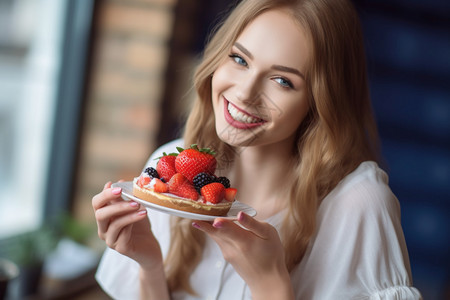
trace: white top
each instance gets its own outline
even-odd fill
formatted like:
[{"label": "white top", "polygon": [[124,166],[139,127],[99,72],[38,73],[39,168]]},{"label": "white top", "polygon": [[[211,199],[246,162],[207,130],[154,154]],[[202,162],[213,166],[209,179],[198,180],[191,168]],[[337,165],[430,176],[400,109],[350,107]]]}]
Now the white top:
[{"label": "white top", "polygon": [[[419,291],[411,286],[412,282],[408,255],[400,221],[400,209],[398,201],[388,186],[388,176],[373,162],[363,162],[357,169],[343,179],[336,187],[322,202],[319,208],[317,218],[317,232],[311,241],[301,263],[290,273],[296,299],[396,299],[422,299]],[[218,246],[208,237],[202,260],[191,276],[191,284],[200,296],[195,297],[183,292],[172,293],[172,298],[188,300],[195,299],[251,299],[250,291],[242,279],[224,259]],[[138,263],[108,248],[100,263],[96,276],[97,281],[108,294],[115,299],[139,299]],[[160,243],[164,257],[167,253],[170,240],[169,215],[148,209],[153,231]],[[155,157],[161,156],[162,152],[173,152],[176,146],[183,146],[182,140],[176,140],[157,149],[146,166],[156,165]],[[282,219],[282,214],[278,214],[266,220],[278,229]]]}]

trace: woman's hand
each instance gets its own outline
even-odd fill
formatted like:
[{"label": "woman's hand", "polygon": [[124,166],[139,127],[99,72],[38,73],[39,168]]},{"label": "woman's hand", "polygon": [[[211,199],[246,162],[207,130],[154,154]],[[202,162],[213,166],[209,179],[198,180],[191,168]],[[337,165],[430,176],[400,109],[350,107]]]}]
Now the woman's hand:
[{"label": "woman's hand", "polygon": [[252,293],[252,299],[293,299],[293,292],[289,274],[285,265],[284,250],[278,234],[275,228],[268,223],[260,222],[240,211],[238,218],[239,225],[230,220],[218,218],[211,224],[207,222],[199,221],[195,221],[192,225],[208,234],[219,246],[225,259],[229,262],[245,281],[248,285]]},{"label": "woman's hand", "polygon": [[102,192],[93,197],[92,201],[98,228],[98,234],[100,238],[104,240],[109,247],[124,255],[129,257],[139,263],[140,267],[140,287],[141,299],[170,299],[169,293],[165,276],[162,255],[160,247],[152,232],[146,209],[133,201],[125,201],[121,199],[122,188],[111,188],[111,182],[107,182]]},{"label": "woman's hand", "polygon": [[104,187],[103,191],[93,197],[92,204],[94,210],[98,228],[98,234],[100,238],[106,242],[107,246],[131,258],[139,263],[143,269],[151,270],[162,266],[162,256],[159,244],[151,232],[151,226],[148,218],[146,209],[133,201],[124,201],[121,197],[121,188],[111,188],[111,182],[108,182]]}]

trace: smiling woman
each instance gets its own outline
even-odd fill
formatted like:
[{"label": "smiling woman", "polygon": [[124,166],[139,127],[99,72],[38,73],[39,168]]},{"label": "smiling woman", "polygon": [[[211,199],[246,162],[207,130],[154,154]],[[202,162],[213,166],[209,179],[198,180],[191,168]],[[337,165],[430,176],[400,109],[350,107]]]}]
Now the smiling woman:
[{"label": "smiling woman", "polygon": [[[271,144],[277,142],[279,147],[283,148],[283,139],[291,145],[297,129],[307,114],[309,109],[308,91],[301,70],[305,70],[310,57],[311,46],[305,35],[303,30],[295,21],[289,11],[268,11],[249,24],[236,41],[230,51],[229,57],[224,60],[215,71],[212,80],[212,100],[215,116],[215,125],[218,136],[230,145],[237,146],[253,146]],[[270,107],[277,107],[276,111]],[[264,35],[258,34],[264,31]],[[234,135],[229,133],[235,131]]]},{"label": "smiling woman", "polygon": [[[146,167],[155,167],[155,158],[177,146],[194,144],[215,149],[219,156],[215,175],[227,177],[237,190],[236,199],[258,211],[255,217],[240,211],[235,220],[218,217],[212,222],[184,219],[143,207],[135,202],[123,202],[122,191],[108,182],[92,199],[99,236],[108,246],[97,272],[97,279],[104,289],[116,299],[357,299],[420,299],[420,294],[412,285],[407,250],[401,227],[398,201],[388,186],[388,176],[378,165],[377,131],[371,110],[361,29],[356,11],[349,0],[242,0],[225,20],[208,43],[194,77],[196,96],[185,127],[183,138],[162,146],[149,159]],[[181,177],[176,168],[172,178]]]}]

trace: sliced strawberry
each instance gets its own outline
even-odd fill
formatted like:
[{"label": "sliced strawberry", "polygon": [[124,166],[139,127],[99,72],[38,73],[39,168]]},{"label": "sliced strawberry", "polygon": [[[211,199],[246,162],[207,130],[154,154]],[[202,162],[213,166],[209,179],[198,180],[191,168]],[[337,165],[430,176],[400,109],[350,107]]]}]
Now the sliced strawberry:
[{"label": "sliced strawberry", "polygon": [[151,177],[145,176],[141,174],[137,182],[138,186],[143,187],[149,183],[150,183],[151,179],[149,178]]},{"label": "sliced strawberry", "polygon": [[210,202],[215,204],[221,202],[224,197],[225,193],[225,188],[222,184],[217,182],[213,182],[202,187],[201,190],[201,194],[204,198],[204,202]]},{"label": "sliced strawberry", "polygon": [[177,189],[178,187],[179,186],[186,182],[187,180],[181,173],[177,173],[172,176],[168,183],[169,189],[170,190],[168,191]]},{"label": "sliced strawberry", "polygon": [[198,200],[199,196],[198,192],[195,189],[192,184],[188,183],[187,183],[178,187],[178,188],[176,191],[172,192],[174,194],[181,197],[186,198],[193,200]]},{"label": "sliced strawberry", "polygon": [[168,183],[168,186],[169,192],[173,194],[184,198],[188,198],[194,200],[198,200],[199,196],[198,192],[197,192],[192,184],[180,173],[175,173],[172,177]]},{"label": "sliced strawberry", "polygon": [[164,153],[164,156],[160,157],[156,167],[156,169],[158,173],[160,178],[164,180],[167,183],[176,172],[177,174],[175,166],[176,154],[168,154]]},{"label": "sliced strawberry", "polygon": [[198,174],[204,172],[212,175],[215,171],[217,163],[215,157],[215,152],[208,148],[199,149],[194,143],[190,148],[186,149],[181,148],[177,148],[179,152],[180,152],[176,158],[175,162],[175,166],[178,173],[182,173],[190,182],[193,182],[194,177]]},{"label": "sliced strawberry", "polygon": [[169,190],[168,184],[167,184],[163,182],[159,179],[157,178],[152,179],[155,180],[154,191],[160,193],[167,193]]},{"label": "sliced strawberry", "polygon": [[237,189],[235,188],[227,188],[225,189],[225,193],[224,197],[227,201],[232,202],[235,200],[236,192],[237,194]]}]

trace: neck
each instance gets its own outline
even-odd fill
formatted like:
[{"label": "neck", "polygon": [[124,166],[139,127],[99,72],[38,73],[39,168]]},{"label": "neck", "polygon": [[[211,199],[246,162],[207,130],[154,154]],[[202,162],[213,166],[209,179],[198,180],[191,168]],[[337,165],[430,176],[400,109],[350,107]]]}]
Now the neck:
[{"label": "neck", "polygon": [[257,218],[263,220],[284,208],[287,204],[285,191],[287,190],[287,179],[292,169],[292,143],[280,143],[268,145],[240,148],[237,153],[232,167],[229,171],[228,175],[232,183],[238,190],[238,200],[251,206],[258,211]]}]

